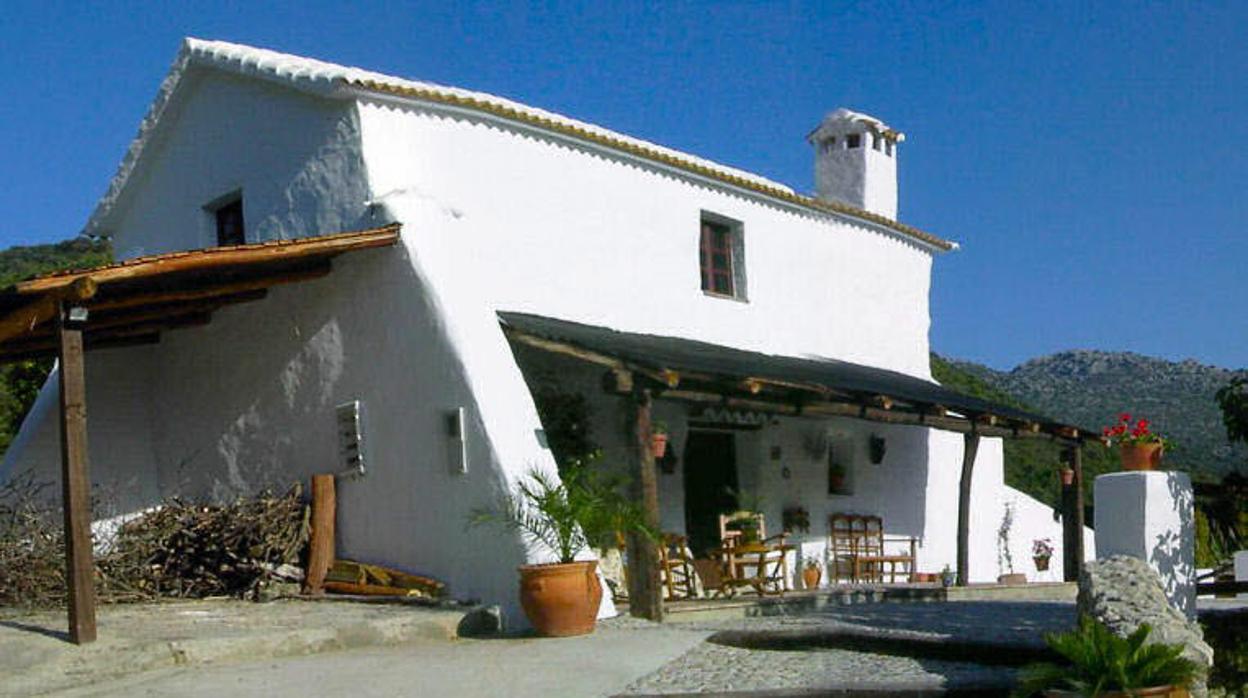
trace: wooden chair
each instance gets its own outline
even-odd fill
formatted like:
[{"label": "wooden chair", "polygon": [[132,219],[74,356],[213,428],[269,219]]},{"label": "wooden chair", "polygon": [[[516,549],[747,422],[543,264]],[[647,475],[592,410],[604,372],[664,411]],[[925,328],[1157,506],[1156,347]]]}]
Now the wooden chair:
[{"label": "wooden chair", "polygon": [[665,599],[670,600],[681,598],[693,598],[698,595],[693,558],[688,549],[686,536],[669,533],[664,533],[659,548],[661,582],[665,592]]},{"label": "wooden chair", "polygon": [[[853,583],[870,582],[883,582],[886,567],[890,583],[896,583],[899,565],[908,581],[912,581],[915,570],[917,543],[915,538],[886,537],[882,520],[880,516],[835,513],[829,516],[829,560],[831,580],[835,583],[846,577]],[[901,552],[890,552],[885,549],[888,543],[908,543],[908,549]]]},{"label": "wooden chair", "polygon": [[[787,532],[769,538],[766,534],[764,515],[760,513],[739,511],[719,516],[719,523],[722,546],[720,550],[722,585],[729,588],[748,586],[761,596],[765,594],[783,594],[788,576],[787,554],[794,547],[786,544]],[[752,519],[758,533],[758,541],[746,540],[741,530],[732,527],[732,523]]]}]

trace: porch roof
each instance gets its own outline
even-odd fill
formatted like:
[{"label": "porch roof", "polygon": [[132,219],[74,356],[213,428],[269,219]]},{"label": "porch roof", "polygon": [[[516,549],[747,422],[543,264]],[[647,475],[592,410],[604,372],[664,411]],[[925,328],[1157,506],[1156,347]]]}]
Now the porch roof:
[{"label": "porch roof", "polygon": [[[1070,442],[1096,437],[1094,433],[1031,412],[965,395],[930,381],[894,371],[826,358],[805,358],[771,355],[678,337],[633,333],[530,314],[501,311],[498,315],[508,335],[513,341],[584,360],[626,374],[626,384],[638,379],[661,398],[812,416],[845,416],[881,422],[917,425],[988,436],[1052,438]],[[615,390],[628,389],[616,380]]]},{"label": "porch roof", "polygon": [[87,319],[80,324],[86,349],[157,342],[161,331],[209,323],[213,312],[227,305],[262,299],[270,287],[322,277],[331,272],[331,259],[349,251],[392,245],[399,239],[400,225],[394,224],[379,228],[314,237],[184,251],[142,257],[91,269],[60,272],[22,281],[0,291],[0,363],[58,353],[57,318],[63,306],[87,309]]}]

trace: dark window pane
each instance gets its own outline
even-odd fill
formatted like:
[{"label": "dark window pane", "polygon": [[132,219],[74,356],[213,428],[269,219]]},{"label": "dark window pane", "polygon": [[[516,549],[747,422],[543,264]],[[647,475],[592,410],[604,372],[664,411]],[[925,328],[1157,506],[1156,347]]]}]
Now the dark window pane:
[{"label": "dark window pane", "polygon": [[217,208],[215,213],[217,233],[217,245],[222,246],[240,245],[245,243],[245,229],[244,225],[242,203],[241,199]]}]

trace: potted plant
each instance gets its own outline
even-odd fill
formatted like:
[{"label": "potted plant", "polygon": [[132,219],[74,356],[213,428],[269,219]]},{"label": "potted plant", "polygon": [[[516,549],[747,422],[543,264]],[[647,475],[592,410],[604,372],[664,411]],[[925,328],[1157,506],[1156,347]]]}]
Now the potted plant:
[{"label": "potted plant", "polygon": [[818,559],[812,558],[805,561],[802,576],[805,589],[815,589],[819,586],[822,575],[821,563]]},{"label": "potted plant", "polygon": [[1050,561],[1053,554],[1053,548],[1051,539],[1047,538],[1035,539],[1033,542],[1033,561],[1037,571],[1043,572],[1049,570]]},{"label": "potted plant", "polygon": [[1198,676],[1199,668],[1195,663],[1182,656],[1183,645],[1145,644],[1152,628],[1147,624],[1141,624],[1138,629],[1126,638],[1119,637],[1103,625],[1086,616],[1082,616],[1077,629],[1066,633],[1045,635],[1050,648],[1065,659],[1063,664],[1047,663],[1032,664],[1022,670],[1022,683],[1013,695],[1023,698],[1039,693],[1047,697],[1078,696],[1113,698],[1128,696],[1156,696],[1185,697],[1189,695],[1187,687]]},{"label": "potted plant", "polygon": [[1103,429],[1103,437],[1108,445],[1118,447],[1123,469],[1129,471],[1148,471],[1158,469],[1164,451],[1169,444],[1168,440],[1151,430],[1149,420],[1141,418],[1132,423],[1132,416],[1128,413],[1121,413],[1116,424]]},{"label": "potted plant", "polygon": [[1027,584],[1026,574],[1016,573],[1014,569],[1010,541],[1010,535],[1014,518],[1014,508],[1012,502],[1007,502],[1004,507],[1003,517],[997,533],[997,548],[999,575],[997,580],[999,584],[1010,585]]},{"label": "potted plant", "polygon": [[596,572],[597,561],[577,561],[576,557],[592,544],[604,547],[620,533],[638,531],[657,541],[659,536],[647,524],[640,508],[620,494],[618,484],[607,481],[585,466],[567,468],[560,479],[534,467],[516,486],[515,491],[503,494],[495,506],[476,509],[470,517],[470,525],[496,524],[517,531],[529,542],[538,544],[556,553],[558,562],[520,565],[520,600],[527,618],[538,633],[547,636],[564,636],[585,634],[593,631],[602,593]]},{"label": "potted plant", "polygon": [[668,438],[668,430],[666,424],[660,421],[654,421],[651,426],[650,446],[653,457],[657,459],[663,458],[667,450]]},{"label": "potted plant", "polygon": [[782,518],[783,528],[785,532],[793,533],[794,532],[809,533],[810,529],[810,516],[808,510],[800,506],[785,508],[782,513]]},{"label": "potted plant", "polygon": [[943,587],[948,588],[953,586],[956,579],[954,571],[946,564],[943,568],[940,574],[940,581]]}]

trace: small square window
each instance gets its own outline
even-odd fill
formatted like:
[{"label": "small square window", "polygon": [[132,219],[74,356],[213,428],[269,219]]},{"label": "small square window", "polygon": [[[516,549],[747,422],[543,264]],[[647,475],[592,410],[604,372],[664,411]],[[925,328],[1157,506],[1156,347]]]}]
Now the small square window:
[{"label": "small square window", "polygon": [[861,134],[848,134],[846,138],[847,149],[855,149],[861,147]]},{"label": "small square window", "polygon": [[238,198],[233,201],[217,207],[213,213],[215,221],[217,240],[217,246],[229,246],[245,244],[246,240],[243,214],[242,199]]},{"label": "small square window", "polygon": [[701,223],[700,244],[700,251],[701,288],[705,293],[745,300],[745,284],[743,254],[743,243],[740,225],[703,218]]},{"label": "small square window", "polygon": [[822,142],[822,149],[825,154],[833,152],[836,148],[836,137],[829,137]]},{"label": "small square window", "polygon": [[883,138],[879,133],[872,133],[872,146],[875,151],[881,151]]}]

